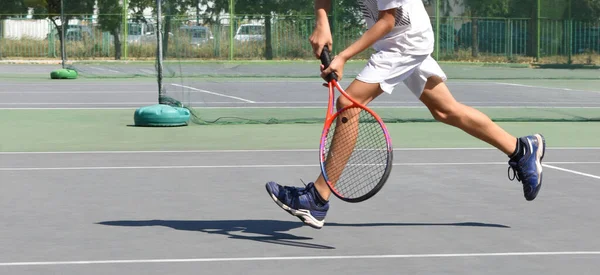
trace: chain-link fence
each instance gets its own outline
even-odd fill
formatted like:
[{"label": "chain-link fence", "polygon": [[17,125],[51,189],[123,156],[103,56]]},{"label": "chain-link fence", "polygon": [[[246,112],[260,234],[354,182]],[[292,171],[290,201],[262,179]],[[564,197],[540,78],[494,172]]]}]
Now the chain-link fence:
[{"label": "chain-link fence", "polygon": [[[590,64],[599,62],[600,42],[600,20],[583,11],[573,12],[574,0],[520,1],[532,2],[528,9],[518,9],[517,1],[490,0],[486,2],[507,2],[508,6],[480,12],[476,6],[469,6],[465,3],[457,4],[453,1],[424,1],[436,33],[437,45],[434,55],[439,60],[452,61],[525,62]],[[268,15],[242,14],[223,10],[219,13],[202,11],[195,8],[178,7],[176,12],[171,12],[168,5],[163,14],[164,60],[175,57],[187,60],[201,60],[314,59],[308,39],[315,25],[315,17],[308,12],[284,15],[273,12]],[[155,9],[151,6],[141,9],[123,8],[120,1],[120,6],[99,7],[87,13],[63,14],[69,20],[64,33],[66,60],[154,60],[156,56],[156,26]],[[28,14],[0,15],[0,59],[61,59],[61,15]],[[343,1],[333,7],[331,14],[332,31],[334,39],[334,51],[339,51],[359,38],[365,29],[357,4],[351,1]],[[370,50],[361,54],[360,58],[368,57]],[[113,12],[108,15],[101,10]]]}]

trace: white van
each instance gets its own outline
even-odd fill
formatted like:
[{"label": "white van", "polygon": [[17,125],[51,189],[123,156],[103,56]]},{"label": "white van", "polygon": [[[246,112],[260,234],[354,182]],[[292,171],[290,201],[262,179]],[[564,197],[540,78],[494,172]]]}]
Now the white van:
[{"label": "white van", "polygon": [[264,25],[258,24],[242,24],[237,30],[236,34],[233,38],[237,41],[243,42],[258,41],[263,41],[264,39],[265,30]]}]

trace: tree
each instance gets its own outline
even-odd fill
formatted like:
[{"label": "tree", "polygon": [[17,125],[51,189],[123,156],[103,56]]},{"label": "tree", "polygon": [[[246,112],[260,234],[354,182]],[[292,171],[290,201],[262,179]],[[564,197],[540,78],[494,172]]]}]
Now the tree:
[{"label": "tree", "polygon": [[[61,13],[61,0],[23,0],[26,6],[33,9],[33,18],[40,19],[48,18],[56,28],[62,49],[63,41],[62,27],[57,23],[64,24],[64,30],[67,31],[68,29],[69,20],[74,19],[81,18],[84,16],[93,14],[94,7],[96,0],[71,0],[69,1],[65,0],[65,2],[62,6],[64,9],[64,18],[65,22],[61,21],[62,14]],[[61,50],[61,57],[66,59],[62,52]]]},{"label": "tree", "polygon": [[[0,19],[10,18],[14,16],[16,16],[20,14],[24,14],[28,11],[25,5],[23,0],[4,0],[2,1],[6,1],[6,2],[2,8],[2,10],[0,13]],[[1,39],[3,35],[3,31],[2,29],[3,25],[0,21],[0,37]],[[0,56],[2,56],[2,47],[0,47]]]},{"label": "tree", "polygon": [[[461,0],[439,0],[440,1],[441,1],[440,6],[440,16],[448,17],[447,16],[453,11],[452,7],[452,3],[458,4]],[[422,0],[425,6],[430,6],[435,5],[438,0]]]},{"label": "tree", "polygon": [[0,13],[0,19],[11,18],[9,17],[25,14],[27,13],[27,8],[24,2],[24,0],[1,0],[4,2],[3,5],[2,10]]},{"label": "tree", "polygon": [[509,10],[510,0],[464,0],[465,7],[467,8],[466,12],[471,18],[471,48],[473,57],[478,57],[479,51],[479,43],[478,26],[480,17],[502,17],[506,16]]},{"label": "tree", "polygon": [[115,60],[120,60],[122,53],[120,37],[122,27],[123,17],[123,8],[119,1],[120,0],[98,0],[98,22],[102,31],[106,31],[110,33],[113,37],[114,44],[115,50]]},{"label": "tree", "polygon": [[129,0],[128,5],[129,10],[133,11],[133,16],[132,21],[136,22],[140,22],[147,23],[147,19],[145,17],[143,13],[145,9],[152,7],[154,8],[155,6],[156,1],[152,0]]},{"label": "tree", "polygon": [[[272,36],[271,32],[273,15],[291,15],[306,14],[310,15],[314,14],[314,0],[236,0],[234,10],[244,18],[252,19],[259,18],[264,19],[265,25],[265,58],[270,61],[273,58],[272,43]],[[204,0],[200,0],[200,4],[208,6],[206,12],[213,15],[216,15],[222,12],[229,12],[229,0],[217,0],[208,5],[210,1]]]},{"label": "tree", "polygon": [[[598,21],[600,18],[600,0],[571,0],[571,18],[575,20],[588,21]],[[568,14],[565,18],[569,18]]]}]

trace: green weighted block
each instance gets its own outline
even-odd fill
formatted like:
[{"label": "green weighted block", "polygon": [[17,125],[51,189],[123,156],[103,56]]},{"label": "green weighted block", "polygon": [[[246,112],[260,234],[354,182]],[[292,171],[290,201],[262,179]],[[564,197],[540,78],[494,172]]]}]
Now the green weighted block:
[{"label": "green weighted block", "polygon": [[52,71],[51,74],[51,78],[54,79],[76,79],[78,75],[77,71],[70,69],[57,69],[59,70]]},{"label": "green weighted block", "polygon": [[134,114],[134,121],[136,126],[153,126],[158,127],[181,126],[187,126],[190,116],[190,112],[187,108],[175,107],[163,104],[157,104],[138,108]]}]

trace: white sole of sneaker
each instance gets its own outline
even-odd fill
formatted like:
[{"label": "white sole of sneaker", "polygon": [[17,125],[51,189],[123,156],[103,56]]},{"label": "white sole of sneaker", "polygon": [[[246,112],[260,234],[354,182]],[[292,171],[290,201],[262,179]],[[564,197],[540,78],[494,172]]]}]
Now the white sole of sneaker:
[{"label": "white sole of sneaker", "polygon": [[544,138],[540,135],[538,134],[533,135],[535,136],[538,141],[539,146],[538,149],[543,149],[541,150],[537,150],[536,155],[536,166],[539,172],[538,179],[538,185],[541,184],[542,178],[542,173],[543,167],[541,163],[542,160],[545,154],[545,142]]},{"label": "white sole of sneaker", "polygon": [[302,209],[296,210],[291,208],[284,204],[275,197],[272,193],[267,190],[270,196],[277,205],[292,215],[297,217],[304,223],[316,229],[321,229],[324,225],[325,221],[320,221],[316,219],[311,215],[309,210]]}]

